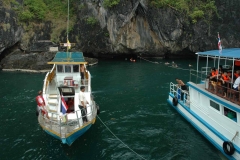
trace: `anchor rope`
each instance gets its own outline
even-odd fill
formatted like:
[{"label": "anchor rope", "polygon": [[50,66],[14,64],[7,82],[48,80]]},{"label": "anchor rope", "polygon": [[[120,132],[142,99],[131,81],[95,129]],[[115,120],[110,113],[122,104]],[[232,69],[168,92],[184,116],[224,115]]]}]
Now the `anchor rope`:
[{"label": "anchor rope", "polygon": [[103,122],[99,116],[96,117],[101,121],[101,122],[108,130],[114,137],[118,140],[126,147],[134,153],[139,157],[145,160],[147,160],[145,158],[137,153],[127,145],[114,134],[109,128],[110,127],[106,127],[108,126]]},{"label": "anchor rope", "polygon": [[151,63],[160,64],[158,62],[154,62],[146,59],[142,57],[139,57],[139,58],[149,62]]},{"label": "anchor rope", "polygon": [[[179,67],[174,66],[166,65],[168,67],[180,70],[186,70],[197,71],[195,70],[194,70],[190,68],[191,69],[186,69]],[[151,63],[160,64],[159,62],[153,61],[148,60],[142,57],[138,56],[139,58]]]}]

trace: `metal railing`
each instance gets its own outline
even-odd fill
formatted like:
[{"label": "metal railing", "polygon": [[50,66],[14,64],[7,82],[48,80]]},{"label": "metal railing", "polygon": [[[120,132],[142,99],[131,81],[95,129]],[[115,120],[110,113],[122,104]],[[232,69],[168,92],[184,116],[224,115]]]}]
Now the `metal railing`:
[{"label": "metal railing", "polygon": [[188,90],[182,90],[181,87],[178,86],[178,84],[173,84],[175,83],[170,82],[170,92],[173,96],[177,98],[179,102],[183,103],[184,105],[189,106],[190,102],[190,98]]},{"label": "metal railing", "polygon": [[197,72],[196,70],[190,70],[190,82],[192,82],[196,84],[203,84],[205,89],[210,92],[220,97],[235,103],[240,104],[240,92],[233,89],[233,84],[235,83],[228,82],[224,82],[224,83],[218,78],[214,81],[208,80],[210,79],[206,76],[209,75],[206,73],[210,73],[210,68],[208,67],[202,67],[201,71]]},{"label": "metal railing", "polygon": [[[97,111],[95,103],[94,103],[91,105],[88,106],[91,108],[91,111],[89,112],[88,113],[86,108],[86,115],[84,116],[82,116],[82,110],[80,109],[76,111],[63,115],[56,113],[50,113],[49,119],[45,116],[40,113],[39,114],[39,123],[46,128],[55,132],[56,133],[58,133],[60,137],[64,138],[65,137],[70,133],[84,126],[86,124],[84,123],[83,122],[83,118],[86,117],[88,121],[87,123],[93,120],[95,115],[96,115]],[[76,118],[74,119],[68,119],[68,115],[70,114],[74,114],[74,113],[76,114]]]}]

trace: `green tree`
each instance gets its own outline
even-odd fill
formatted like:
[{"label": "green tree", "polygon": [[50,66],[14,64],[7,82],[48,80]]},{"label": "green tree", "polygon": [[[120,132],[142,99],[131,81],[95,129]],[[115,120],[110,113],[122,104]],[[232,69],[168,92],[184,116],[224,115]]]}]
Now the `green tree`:
[{"label": "green tree", "polygon": [[119,5],[120,0],[104,0],[103,4],[105,8],[106,6],[106,8],[109,7],[110,8],[117,5],[118,3]]},{"label": "green tree", "polygon": [[89,17],[86,19],[86,23],[92,26],[93,26],[97,23],[97,19],[93,17]]},{"label": "green tree", "polygon": [[209,36],[210,34],[210,28],[212,19],[215,14],[218,16],[217,9],[215,3],[215,1],[211,0],[150,0],[150,5],[155,6],[160,8],[167,7],[171,8],[179,12],[186,20],[189,18],[191,19],[191,23],[195,24],[196,22],[197,24],[198,20],[203,19],[207,24],[209,28],[208,31]]}]

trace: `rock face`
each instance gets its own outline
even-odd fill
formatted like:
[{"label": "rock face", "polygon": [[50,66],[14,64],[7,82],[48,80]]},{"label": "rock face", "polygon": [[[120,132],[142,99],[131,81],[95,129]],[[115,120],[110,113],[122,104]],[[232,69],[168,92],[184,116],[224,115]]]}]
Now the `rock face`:
[{"label": "rock face", "polygon": [[[159,8],[149,5],[150,0],[121,0],[119,4],[111,8],[107,8],[103,6],[103,0],[81,0],[78,5],[82,8],[77,10],[77,20],[73,28],[69,34],[69,38],[71,42],[76,42],[75,50],[80,50],[86,55],[92,55],[96,57],[126,55],[160,56],[169,55],[167,56],[176,55],[180,56],[206,50],[217,49],[217,32],[220,32],[223,48],[239,47],[240,41],[240,28],[235,26],[240,26],[240,16],[238,10],[240,5],[240,1],[234,0],[235,1],[215,0],[218,9],[219,17],[214,16],[210,26],[203,20],[199,20],[195,25],[188,22],[175,10],[171,8]],[[17,24],[17,18],[13,10],[1,7],[0,10],[0,26],[1,30],[0,43],[0,53],[3,52],[4,56],[0,55],[3,60],[9,56],[15,56],[19,51],[13,53],[9,55],[5,54],[3,51],[18,42],[21,50],[31,50],[33,47],[35,51],[39,50],[36,46],[36,41],[48,40],[52,39],[51,34],[54,29],[53,25],[49,21],[44,24],[38,25],[42,27],[34,27],[35,31],[30,33]],[[66,39],[64,33],[67,31],[61,31],[60,41]],[[89,18],[95,19],[96,23],[87,23]],[[23,60],[24,64],[20,67],[34,67],[26,64]],[[37,56],[30,52],[29,57],[31,62],[31,56]],[[41,63],[42,58],[38,58],[37,63]],[[4,66],[10,67],[11,63]],[[44,54],[39,54],[38,56],[42,55],[44,58]],[[25,36],[27,34],[30,36]]]},{"label": "rock face", "polygon": [[1,61],[2,68],[7,69],[12,69],[16,68],[21,69],[28,69],[39,70],[50,69],[52,65],[48,65],[47,62],[52,60],[55,55],[55,52],[42,52],[25,54],[20,50],[15,50],[15,51],[11,53]]},{"label": "rock face", "polygon": [[13,10],[7,8],[3,8],[3,2],[0,1],[0,55],[6,49],[14,45],[18,42],[21,41],[21,36],[23,32],[23,30],[21,26],[17,24],[17,16]]},{"label": "rock face", "polygon": [[[41,70],[45,70],[53,68],[51,67],[53,66],[46,63],[50,61],[55,57],[56,52],[38,52],[26,54],[22,52],[22,51],[18,49],[11,53],[6,57],[2,60],[0,64],[1,64],[2,68],[7,69],[22,69]],[[98,62],[97,60],[98,59],[85,57],[85,61],[88,62],[89,65],[94,64]]]},{"label": "rock face", "polygon": [[[222,44],[225,48],[234,47],[239,47],[239,28],[233,27],[238,25],[240,16],[237,12],[237,8],[240,4],[240,1],[228,2],[221,0],[216,1],[216,5],[218,6],[219,17],[214,17],[211,23],[210,30],[206,22],[202,20],[195,24],[191,24],[182,18],[178,12],[170,8],[159,8],[149,5],[149,1],[145,0],[130,0],[120,1],[119,4],[112,8],[107,8],[103,7],[103,1],[82,0],[82,3],[86,6],[79,14],[79,19],[83,21],[82,15],[86,15],[96,17],[98,21],[98,24],[92,27],[87,27],[87,24],[78,26],[79,29],[84,40],[87,39],[87,41],[81,41],[81,47],[87,52],[94,52],[99,56],[106,54],[116,55],[117,54],[139,54],[149,56],[160,56],[166,54],[172,55],[191,54],[195,52],[213,49],[217,49],[217,32],[220,32],[222,39]],[[92,28],[92,32],[89,34],[89,28]],[[224,21],[228,21],[232,25],[229,25]],[[229,7],[231,11],[225,9]],[[229,35],[231,31],[231,36]]]}]

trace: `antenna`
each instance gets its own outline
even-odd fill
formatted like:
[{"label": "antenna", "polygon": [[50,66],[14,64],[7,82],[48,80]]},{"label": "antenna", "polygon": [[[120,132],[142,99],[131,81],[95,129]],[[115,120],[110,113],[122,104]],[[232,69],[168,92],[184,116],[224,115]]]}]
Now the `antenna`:
[{"label": "antenna", "polygon": [[69,34],[68,36],[69,32],[69,0],[68,1],[68,12],[67,16],[68,14],[67,19],[67,43],[60,43],[60,47],[61,46],[67,47],[67,52],[68,54],[68,50],[72,47],[70,46],[75,46],[75,43],[70,43],[69,40]]},{"label": "antenna", "polygon": [[68,1],[68,11],[67,24],[67,40],[68,42],[68,38],[69,28],[69,0]]},{"label": "antenna", "polygon": [[69,43],[68,35],[69,31],[69,0],[68,1],[68,11],[67,24],[67,51],[68,53],[69,45],[72,45],[70,44]]}]

